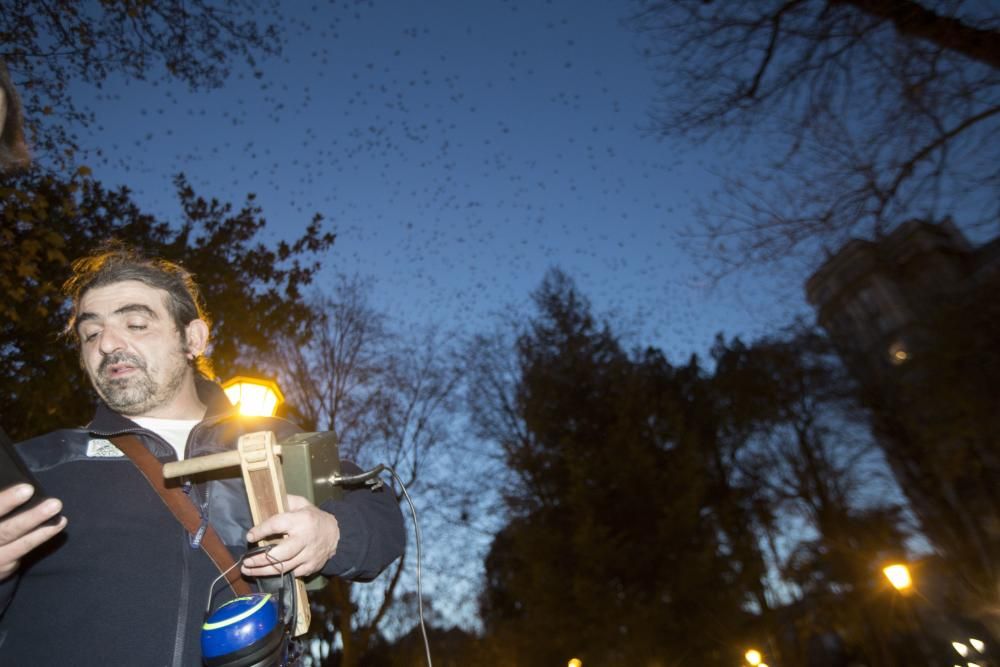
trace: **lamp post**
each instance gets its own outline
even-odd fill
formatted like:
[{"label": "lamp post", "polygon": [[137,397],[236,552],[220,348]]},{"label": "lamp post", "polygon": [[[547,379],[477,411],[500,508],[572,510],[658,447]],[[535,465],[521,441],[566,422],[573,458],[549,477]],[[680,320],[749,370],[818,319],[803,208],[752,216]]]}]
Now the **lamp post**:
[{"label": "lamp post", "polygon": [[[904,600],[902,604],[908,625],[913,631],[916,645],[923,659],[930,660],[934,654],[923,634],[924,627],[917,609],[912,606],[911,601]],[[914,592],[914,586],[909,567],[902,563],[893,563],[882,568],[883,573],[895,590],[905,597]]]},{"label": "lamp post", "polygon": [[282,393],[275,382],[264,379],[252,378],[244,376],[237,376],[223,383],[222,388],[232,404],[238,406],[241,415],[250,416],[273,416],[276,412],[277,408],[284,400]]}]

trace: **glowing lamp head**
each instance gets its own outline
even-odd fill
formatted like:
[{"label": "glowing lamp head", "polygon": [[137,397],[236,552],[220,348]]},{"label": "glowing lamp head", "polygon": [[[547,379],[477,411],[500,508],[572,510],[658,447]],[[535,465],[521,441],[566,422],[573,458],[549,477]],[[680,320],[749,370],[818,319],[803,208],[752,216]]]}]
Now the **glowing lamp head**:
[{"label": "glowing lamp head", "polygon": [[280,390],[275,382],[267,380],[239,376],[231,379],[223,384],[223,389],[232,404],[238,406],[241,415],[252,416],[273,416],[276,412],[277,408],[284,400]]},{"label": "glowing lamp head", "polygon": [[908,567],[903,564],[893,564],[883,568],[883,573],[895,589],[902,592],[906,592],[912,588],[912,579]]},{"label": "glowing lamp head", "polygon": [[757,667],[761,664],[763,658],[761,653],[758,650],[752,649],[746,651],[744,655],[746,662],[750,665]]},{"label": "glowing lamp head", "polygon": [[573,658],[568,661],[567,666],[568,667],[582,667],[582,661],[577,658]]}]

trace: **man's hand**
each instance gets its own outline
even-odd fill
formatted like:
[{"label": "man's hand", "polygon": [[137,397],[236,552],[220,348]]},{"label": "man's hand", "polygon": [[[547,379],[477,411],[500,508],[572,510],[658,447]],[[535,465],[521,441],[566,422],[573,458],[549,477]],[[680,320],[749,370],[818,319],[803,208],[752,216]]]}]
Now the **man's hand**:
[{"label": "man's hand", "polygon": [[21,558],[35,548],[60,532],[66,525],[67,521],[65,517],[60,517],[59,521],[53,525],[45,526],[40,525],[61,512],[62,504],[58,499],[50,499],[31,509],[13,516],[8,516],[13,510],[28,500],[34,492],[33,487],[27,484],[19,484],[0,492],[0,580],[7,578],[17,570]]},{"label": "man's hand", "polygon": [[[336,552],[340,536],[339,524],[333,515],[320,509],[301,496],[288,494],[288,512],[277,514],[251,529],[247,535],[247,540],[252,543],[269,538],[281,538],[268,552],[244,560],[241,571],[248,576],[270,576],[292,571],[296,577],[307,576],[318,572]],[[281,562],[281,568],[274,565],[274,561]]]}]

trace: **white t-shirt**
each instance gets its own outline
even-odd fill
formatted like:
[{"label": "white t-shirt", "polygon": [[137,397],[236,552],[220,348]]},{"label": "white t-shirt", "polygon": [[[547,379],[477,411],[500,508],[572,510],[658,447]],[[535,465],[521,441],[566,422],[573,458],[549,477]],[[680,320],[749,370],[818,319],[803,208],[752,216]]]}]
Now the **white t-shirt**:
[{"label": "white t-shirt", "polygon": [[180,419],[168,419],[144,417],[137,417],[132,420],[143,427],[157,434],[166,440],[177,452],[178,460],[183,460],[187,440],[192,428],[202,420],[196,419],[192,420]]}]

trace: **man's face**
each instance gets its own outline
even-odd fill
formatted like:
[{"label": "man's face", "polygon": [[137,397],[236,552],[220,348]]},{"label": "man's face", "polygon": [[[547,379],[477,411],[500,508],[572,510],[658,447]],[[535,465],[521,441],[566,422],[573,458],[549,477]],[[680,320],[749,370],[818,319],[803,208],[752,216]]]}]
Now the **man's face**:
[{"label": "man's face", "polygon": [[81,343],[81,360],[98,394],[113,410],[127,416],[155,416],[171,406],[187,383],[193,382],[193,372],[188,364],[188,348],[166,307],[167,292],[136,281],[125,281],[88,290],[79,302],[77,330]]}]

